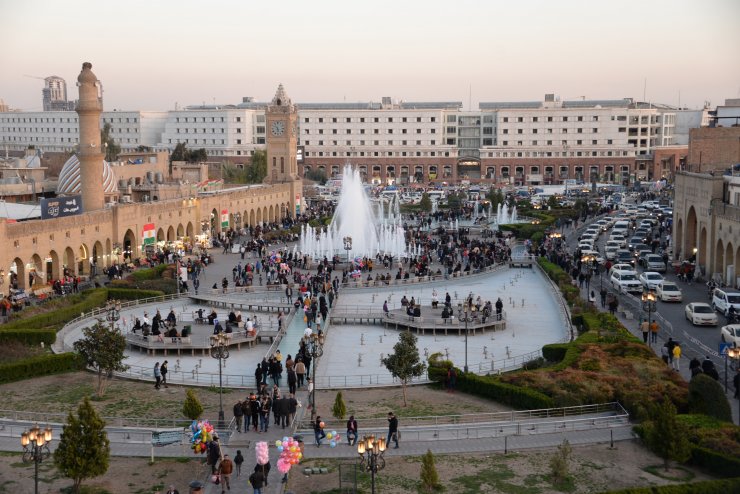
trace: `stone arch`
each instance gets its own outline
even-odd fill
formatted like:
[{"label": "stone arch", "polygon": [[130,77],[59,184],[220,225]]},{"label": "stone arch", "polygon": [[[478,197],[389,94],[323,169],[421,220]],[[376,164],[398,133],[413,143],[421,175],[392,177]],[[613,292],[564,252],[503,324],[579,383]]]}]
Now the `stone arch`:
[{"label": "stone arch", "polygon": [[682,258],[689,258],[693,253],[693,249],[697,247],[697,232],[698,222],[695,208],[691,206],[687,215],[685,230],[685,236],[682,255]]},{"label": "stone arch", "polygon": [[674,248],[673,256],[675,260],[680,258],[680,252],[682,248],[684,240],[684,235],[683,228],[684,224],[683,222],[683,218],[679,218],[677,222],[676,227],[675,241],[673,242]]},{"label": "stone arch", "polygon": [[179,223],[176,230],[176,234],[177,238],[181,238],[185,236],[185,232],[184,227],[182,224],[183,223]]},{"label": "stone arch", "polygon": [[281,203],[280,208],[280,216],[281,220],[286,218],[288,216],[286,204],[285,203]]},{"label": "stone arch", "polygon": [[262,220],[264,223],[268,222],[268,210],[266,206],[263,206],[262,211]]},{"label": "stone arch", "polygon": [[215,208],[213,208],[210,215],[210,229],[211,237],[215,237],[217,232],[219,231],[220,225],[220,216],[218,210]]},{"label": "stone arch", "polygon": [[92,254],[89,248],[84,243],[79,246],[76,258],[75,258],[77,265],[77,272],[79,275],[88,274],[90,273],[89,266],[89,258]]},{"label": "stone arch", "polygon": [[[31,258],[28,268],[29,280],[29,287],[37,287],[44,283],[43,269],[45,266],[42,262],[41,257],[36,253],[34,253]],[[33,280],[31,284],[31,274],[33,274]]]},{"label": "stone arch", "polygon": [[728,267],[733,266],[733,273],[735,269],[734,267],[735,265],[734,251],[732,243],[728,242],[725,253],[724,260],[725,262],[723,272],[723,276],[728,277],[725,281],[728,286],[733,286],[735,280],[727,276]]},{"label": "stone arch", "polygon": [[22,259],[16,257],[11,264],[9,271],[16,274],[16,282],[18,288],[27,288],[27,281],[25,273],[26,273],[26,267]]},{"label": "stone arch", "polygon": [[725,252],[723,243],[722,239],[718,239],[716,246],[714,260],[714,265],[711,271],[707,270],[707,275],[711,276],[715,274],[719,274],[723,279],[724,265],[724,256]]},{"label": "stone arch", "polygon": [[61,278],[61,272],[59,260],[59,256],[55,250],[51,250],[48,256],[45,261],[46,282],[49,282],[53,280]]},{"label": "stone arch", "polygon": [[156,242],[163,241],[165,240],[165,233],[163,229],[163,228],[160,227],[157,231]]},{"label": "stone arch", "polygon": [[261,208],[257,208],[256,221],[255,227],[258,223],[259,225],[262,221],[262,210]]},{"label": "stone arch", "polygon": [[274,217],[274,210],[272,205],[269,206],[268,221],[270,222],[274,222],[275,218]]},{"label": "stone arch", "polygon": [[70,275],[76,275],[75,256],[74,252],[71,247],[67,247],[64,251],[63,260],[63,266],[68,269]]},{"label": "stone arch", "polygon": [[250,210],[249,215],[249,225],[253,227],[256,225],[256,215],[254,210]]},{"label": "stone arch", "polygon": [[175,230],[173,226],[169,226],[167,230],[167,235],[166,240],[169,242],[173,242],[176,240],[175,235]]},{"label": "stone arch", "polygon": [[132,230],[128,229],[124,235],[123,248],[123,256],[124,262],[131,262],[134,258],[138,257],[138,245],[136,240],[136,236]]},{"label": "stone arch", "polygon": [[241,227],[244,228],[248,227],[249,225],[249,215],[247,210],[244,210],[242,213],[242,222]]},{"label": "stone arch", "polygon": [[187,224],[186,229],[186,236],[192,241],[194,238],[194,228],[193,223],[189,221]]},{"label": "stone arch", "polygon": [[110,239],[106,239],[105,244],[105,254],[106,266],[110,266],[114,263],[112,251],[112,244]]},{"label": "stone arch", "polygon": [[[696,260],[700,266],[702,266],[708,271],[708,266],[706,265],[707,259],[707,251],[708,247],[707,234],[706,228],[702,228],[699,239],[698,247],[694,247],[697,249],[697,258]],[[693,248],[689,251],[691,256],[693,254]]]},{"label": "stone arch", "polygon": [[92,258],[98,271],[94,274],[99,274],[103,271],[100,270],[105,266],[103,246],[100,241],[96,241],[93,245]]}]

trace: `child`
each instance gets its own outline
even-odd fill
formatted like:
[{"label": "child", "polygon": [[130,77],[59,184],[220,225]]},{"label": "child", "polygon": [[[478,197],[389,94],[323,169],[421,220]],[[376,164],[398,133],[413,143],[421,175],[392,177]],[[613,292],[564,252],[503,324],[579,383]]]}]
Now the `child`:
[{"label": "child", "polygon": [[238,478],[240,475],[241,470],[241,466],[244,461],[244,458],[240,450],[237,450],[236,455],[234,459],[234,463],[236,467],[236,474]]}]

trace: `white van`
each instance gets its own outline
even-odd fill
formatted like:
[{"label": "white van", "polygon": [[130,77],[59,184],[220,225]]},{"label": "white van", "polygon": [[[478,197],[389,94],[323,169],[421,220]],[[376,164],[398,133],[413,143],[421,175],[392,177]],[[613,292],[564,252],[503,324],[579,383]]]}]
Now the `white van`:
[{"label": "white van", "polygon": [[620,220],[615,223],[613,228],[612,229],[612,235],[619,234],[626,236],[627,233],[629,229],[629,225],[630,225],[629,221],[624,220]]}]

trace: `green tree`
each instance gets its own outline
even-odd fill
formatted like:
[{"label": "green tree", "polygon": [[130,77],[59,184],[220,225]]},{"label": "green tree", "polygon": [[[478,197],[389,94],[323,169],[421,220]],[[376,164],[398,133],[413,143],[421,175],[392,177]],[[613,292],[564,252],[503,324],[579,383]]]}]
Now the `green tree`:
[{"label": "green tree", "polygon": [[189,156],[189,151],[185,143],[178,143],[175,147],[170,156],[170,162],[177,161],[187,161]]},{"label": "green tree", "polygon": [[421,473],[420,471],[421,490],[424,492],[431,492],[441,490],[442,488],[432,452],[428,449],[426,453],[422,456]]},{"label": "green tree", "polygon": [[458,210],[462,207],[462,202],[466,197],[465,193],[461,191],[460,193],[451,192],[447,197],[447,204],[449,209],[455,211],[453,210]]},{"label": "green tree", "polygon": [[247,173],[247,183],[262,183],[267,175],[267,153],[263,150],[256,150],[252,156],[250,164],[246,167]]},{"label": "green tree", "polygon": [[426,192],[424,192],[420,200],[419,205],[421,210],[427,212],[431,212],[432,208],[432,204],[431,200],[429,196]]},{"label": "green tree", "polygon": [[105,160],[109,162],[117,161],[116,160],[121,151],[120,145],[116,144],[112,136],[110,135],[112,127],[110,123],[105,123],[103,129],[101,129],[101,144],[105,152]]},{"label": "green tree", "polygon": [[336,395],[335,401],[332,410],[332,415],[336,418],[342,420],[346,415],[346,407],[341,390]]},{"label": "green tree", "polygon": [[381,360],[383,364],[395,378],[399,379],[402,385],[404,403],[403,407],[407,406],[407,397],[406,388],[407,384],[412,378],[422,376],[427,365],[421,361],[417,345],[417,339],[415,335],[407,330],[399,334],[399,340],[394,346],[394,352]]},{"label": "green tree", "polygon": [[551,208],[554,209],[559,207],[558,199],[553,195],[551,195],[548,199],[546,205]]},{"label": "green tree", "polygon": [[126,346],[126,340],[123,334],[99,320],[95,325],[83,329],[83,338],[75,342],[73,346],[75,351],[79,353],[88,368],[92,368],[97,373],[97,397],[103,397],[107,384],[113,372],[124,371],[129,367],[122,363],[127,357],[124,353]]},{"label": "green tree", "polygon": [[550,471],[552,483],[555,485],[562,484],[568,477],[570,473],[570,461],[572,453],[572,448],[568,440],[564,439],[561,445],[558,446],[556,451],[550,459]]},{"label": "green tree", "polygon": [[648,448],[664,460],[664,467],[667,472],[671,460],[679,462],[684,462],[688,460],[691,453],[687,427],[676,419],[676,409],[669,399],[664,399],[662,403],[654,406],[651,412],[651,421],[644,423],[644,436]]},{"label": "green tree", "polygon": [[186,398],[184,402],[182,412],[184,416],[191,420],[196,420],[200,418],[203,413],[204,409],[195,393],[192,389],[188,389],[186,393]]},{"label": "green tree", "polygon": [[321,169],[311,169],[310,171],[306,172],[305,177],[310,180],[317,182],[321,185],[323,185],[326,183],[327,179],[326,173]]},{"label": "green tree", "polygon": [[699,413],[714,417],[723,421],[732,422],[731,411],[727,398],[721,385],[714,379],[705,374],[701,373],[692,378],[689,385],[689,396],[688,407],[690,413]]},{"label": "green tree", "polygon": [[72,479],[74,492],[79,493],[82,481],[86,479],[94,478],[105,474],[108,469],[110,454],[110,443],[105,430],[105,422],[100,418],[87,397],[80,405],[76,416],[70,412],[66,423],[63,427],[58,445],[53,457],[55,466],[63,476]]},{"label": "green tree", "polygon": [[500,189],[496,189],[495,187],[492,187],[487,194],[486,198],[491,204],[491,211],[496,211],[499,204],[503,204],[505,201],[505,197],[503,193]]}]

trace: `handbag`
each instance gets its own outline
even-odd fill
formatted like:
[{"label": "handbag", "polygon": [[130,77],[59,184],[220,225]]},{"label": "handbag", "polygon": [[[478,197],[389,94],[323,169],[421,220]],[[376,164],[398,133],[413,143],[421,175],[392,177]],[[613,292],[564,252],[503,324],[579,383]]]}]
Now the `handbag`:
[{"label": "handbag", "polygon": [[217,485],[221,484],[220,483],[220,475],[216,474],[212,475],[212,482]]}]

